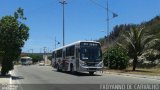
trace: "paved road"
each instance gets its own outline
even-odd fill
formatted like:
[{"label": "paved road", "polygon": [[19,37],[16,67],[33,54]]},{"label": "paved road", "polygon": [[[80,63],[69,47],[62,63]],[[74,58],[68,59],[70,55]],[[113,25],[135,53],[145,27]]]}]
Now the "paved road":
[{"label": "paved road", "polygon": [[[116,75],[110,74],[105,74],[97,73],[93,76],[89,76],[89,74],[87,73],[82,73],[74,75],[67,73],[57,72],[56,70],[49,66],[44,66],[33,65],[29,66],[15,66],[15,68],[13,72],[12,73],[12,84],[45,84],[45,85],[48,84],[160,84],[160,80],[156,80],[144,78],[133,77],[129,76]],[[81,90],[83,90],[82,88]]]}]

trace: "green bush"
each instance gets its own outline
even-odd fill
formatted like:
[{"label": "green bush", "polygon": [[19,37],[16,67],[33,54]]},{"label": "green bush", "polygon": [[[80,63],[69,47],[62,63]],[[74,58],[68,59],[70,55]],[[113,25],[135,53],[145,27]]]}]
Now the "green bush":
[{"label": "green bush", "polygon": [[42,60],[43,59],[43,55],[37,54],[30,54],[29,57],[31,57],[33,62],[34,63],[35,63]]},{"label": "green bush", "polygon": [[52,59],[52,56],[48,56],[48,58],[51,62]]},{"label": "green bush", "polygon": [[145,54],[146,60],[153,62],[152,63],[157,59],[158,59],[158,55],[154,54],[154,52],[149,52]]},{"label": "green bush", "polygon": [[129,57],[127,56],[127,52],[126,52],[122,49],[118,47],[113,47],[115,48],[111,48],[106,52],[105,52],[103,57],[104,59],[104,65],[107,66],[108,66],[108,59],[109,61],[109,68],[112,69],[126,69],[127,65],[128,65]]}]

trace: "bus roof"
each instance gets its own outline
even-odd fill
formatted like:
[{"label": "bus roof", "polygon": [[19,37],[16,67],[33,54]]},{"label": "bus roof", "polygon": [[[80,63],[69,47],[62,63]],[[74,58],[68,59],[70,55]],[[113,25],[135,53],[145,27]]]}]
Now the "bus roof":
[{"label": "bus roof", "polygon": [[64,46],[56,49],[54,50],[52,51],[54,51],[67,47],[78,44],[82,42],[89,42],[100,43],[96,41],[77,41],[75,42],[74,42],[70,44]]},{"label": "bus roof", "polygon": [[26,57],[21,57],[21,59],[33,59],[31,57],[25,56]]}]

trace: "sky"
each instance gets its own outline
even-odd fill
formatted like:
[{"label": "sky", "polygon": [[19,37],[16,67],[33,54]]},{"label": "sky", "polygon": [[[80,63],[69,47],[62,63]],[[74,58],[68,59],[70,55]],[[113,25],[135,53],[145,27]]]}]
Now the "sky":
[{"label": "sky", "polygon": [[[31,28],[29,32],[30,36],[28,40],[26,42],[23,48],[22,47],[23,52],[31,52],[31,49],[33,49],[33,52],[42,52],[44,47],[47,47],[47,51],[53,51],[55,44],[55,38],[56,36],[56,40],[60,42],[61,43],[57,45],[57,47],[61,47],[63,43],[62,35],[62,5],[58,2],[61,0],[0,0],[0,18],[6,15],[13,15],[14,12],[20,7],[24,9],[24,14],[27,19],[27,20],[22,22]],[[65,44],[69,44],[75,42],[75,41],[86,40],[96,40],[100,38],[105,36],[107,31],[107,13],[106,9],[103,8],[94,3],[93,2],[93,1],[104,7],[107,7],[107,0],[66,0],[67,4],[65,6]],[[119,15],[115,18],[109,20],[110,31],[110,33],[115,25],[126,24],[138,24],[142,22],[147,21],[151,19],[157,15],[160,15],[160,0],[108,0],[109,4],[109,9],[113,12]],[[110,11],[109,14],[110,18],[112,17],[112,13]]]}]

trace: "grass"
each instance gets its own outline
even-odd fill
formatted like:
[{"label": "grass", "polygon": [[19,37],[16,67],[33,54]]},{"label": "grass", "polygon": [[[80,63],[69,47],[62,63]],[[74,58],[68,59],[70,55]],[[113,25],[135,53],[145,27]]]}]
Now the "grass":
[{"label": "grass", "polygon": [[142,68],[137,68],[136,71],[132,71],[132,67],[130,67],[125,70],[118,70],[110,69],[106,69],[106,71],[111,72],[118,73],[131,74],[144,75],[156,76],[160,76],[160,68],[152,68],[148,69]]}]

